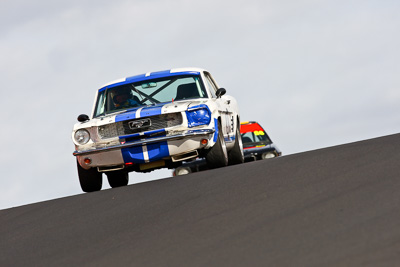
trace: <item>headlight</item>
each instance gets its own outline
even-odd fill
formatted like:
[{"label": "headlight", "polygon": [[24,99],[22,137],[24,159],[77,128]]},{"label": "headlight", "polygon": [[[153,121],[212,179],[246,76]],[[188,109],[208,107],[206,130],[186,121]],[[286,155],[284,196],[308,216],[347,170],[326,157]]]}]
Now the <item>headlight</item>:
[{"label": "headlight", "polygon": [[83,145],[87,143],[90,139],[90,135],[88,131],[85,129],[80,129],[76,131],[74,137],[75,140],[78,144]]},{"label": "headlight", "polygon": [[211,113],[207,106],[205,105],[201,105],[205,107],[203,107],[191,110],[186,111],[186,113],[188,121],[188,126],[189,128],[202,125],[207,125],[210,123],[211,119]]},{"label": "headlight", "polygon": [[261,159],[267,159],[276,157],[275,156],[275,154],[271,152],[266,152],[268,153],[263,153],[261,157],[263,158]]}]

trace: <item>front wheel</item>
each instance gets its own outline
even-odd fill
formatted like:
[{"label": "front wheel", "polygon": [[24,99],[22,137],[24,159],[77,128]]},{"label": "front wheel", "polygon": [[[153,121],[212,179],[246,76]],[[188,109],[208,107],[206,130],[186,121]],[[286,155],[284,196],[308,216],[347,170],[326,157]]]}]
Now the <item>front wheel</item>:
[{"label": "front wheel", "polygon": [[216,168],[223,167],[227,166],[228,162],[228,155],[226,146],[223,135],[221,124],[219,121],[217,127],[218,135],[217,140],[213,147],[207,152],[206,159],[207,165],[212,168]]},{"label": "front wheel", "polygon": [[78,162],[77,161],[78,174],[81,187],[84,192],[92,192],[101,190],[102,186],[102,173],[98,172],[96,168],[92,168],[88,170],[85,169],[80,166]]},{"label": "front wheel", "polygon": [[240,125],[239,123],[236,129],[236,133],[235,142],[233,149],[230,151],[229,152],[229,165],[240,164],[244,162],[244,159],[243,146],[240,131],[239,129]]},{"label": "front wheel", "polygon": [[128,184],[129,180],[128,172],[120,171],[112,171],[114,172],[110,172],[106,173],[109,184],[112,188],[118,187],[125,186]]}]

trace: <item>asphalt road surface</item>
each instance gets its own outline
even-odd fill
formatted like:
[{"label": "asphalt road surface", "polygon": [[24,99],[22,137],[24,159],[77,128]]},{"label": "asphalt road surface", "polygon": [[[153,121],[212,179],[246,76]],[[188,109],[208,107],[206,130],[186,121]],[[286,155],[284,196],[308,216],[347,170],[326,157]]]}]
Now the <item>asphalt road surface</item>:
[{"label": "asphalt road surface", "polygon": [[234,166],[92,193],[73,196],[0,211],[0,266],[400,266],[400,134],[349,144]]}]

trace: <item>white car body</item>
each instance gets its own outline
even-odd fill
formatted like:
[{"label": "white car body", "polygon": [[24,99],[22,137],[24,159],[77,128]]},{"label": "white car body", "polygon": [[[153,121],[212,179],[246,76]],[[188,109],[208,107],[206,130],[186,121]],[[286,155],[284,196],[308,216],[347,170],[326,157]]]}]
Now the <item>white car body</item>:
[{"label": "white car body", "polygon": [[[207,70],[196,68],[180,68],[129,77],[107,84],[98,90],[95,100],[95,104],[89,120],[79,122],[74,125],[72,133],[72,138],[75,145],[74,153],[80,166],[86,170],[96,167],[98,172],[110,172],[119,170],[140,171],[149,171],[159,168],[173,168],[179,165],[181,161],[197,157],[214,146],[217,140],[218,132],[222,132],[228,153],[235,143],[237,130],[240,125],[239,109],[236,100],[232,96],[224,95],[216,98],[216,91],[220,88]],[[99,94],[116,86],[141,81],[151,81],[152,78],[168,77],[172,75],[195,75],[207,93],[206,97],[192,99],[176,100],[126,109],[109,114],[96,115],[96,105]],[[76,132],[84,128],[90,135],[90,140],[84,144],[77,142]],[[204,120],[210,123],[200,125],[187,121],[193,117],[201,121],[200,114],[207,114],[208,108],[210,119],[206,115]],[[220,124],[222,129],[218,129],[218,121]]]}]

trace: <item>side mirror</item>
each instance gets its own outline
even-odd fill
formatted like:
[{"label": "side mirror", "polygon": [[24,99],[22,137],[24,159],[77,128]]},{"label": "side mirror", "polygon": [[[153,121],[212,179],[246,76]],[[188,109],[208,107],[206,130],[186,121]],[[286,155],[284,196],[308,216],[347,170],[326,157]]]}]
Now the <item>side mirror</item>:
[{"label": "side mirror", "polygon": [[216,92],[216,94],[217,98],[218,98],[225,94],[226,93],[226,89],[222,88],[219,88]]},{"label": "side mirror", "polygon": [[84,114],[80,114],[82,115],[79,115],[77,119],[79,122],[83,122],[88,121],[90,120],[88,115]]}]

